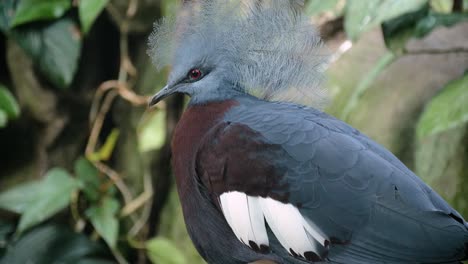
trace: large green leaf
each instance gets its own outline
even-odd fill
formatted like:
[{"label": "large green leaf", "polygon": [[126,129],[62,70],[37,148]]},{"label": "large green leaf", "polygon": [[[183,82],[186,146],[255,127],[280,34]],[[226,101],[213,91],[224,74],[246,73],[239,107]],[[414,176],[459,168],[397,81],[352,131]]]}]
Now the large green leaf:
[{"label": "large green leaf", "polygon": [[171,241],[165,238],[161,237],[156,237],[146,242],[147,255],[152,263],[157,264],[161,263],[168,264],[184,264],[188,263],[183,254]]},{"label": "large green leaf", "polygon": [[430,135],[445,131],[466,124],[468,120],[468,74],[465,74],[465,76],[451,82],[444,87],[441,93],[434,97],[426,107],[417,125],[417,137],[420,139],[424,138]]},{"label": "large green leaf", "polygon": [[18,226],[18,232],[22,232],[27,229],[43,221],[69,205],[72,192],[77,190],[79,186],[78,182],[68,174],[65,170],[58,168],[54,168],[49,171],[43,181],[42,180],[36,194],[35,199],[32,201],[25,207]]},{"label": "large green leaf", "polygon": [[[89,258],[96,258],[96,256],[106,253],[104,247],[96,243],[91,241],[84,235],[74,233],[66,227],[55,225],[48,225],[35,228],[22,236],[13,244],[9,246],[4,257],[0,261],[1,264],[22,264],[26,263],[43,264],[76,263],[82,263],[81,260]],[[82,262],[85,263],[107,263],[102,258],[99,262]]]},{"label": "large green leaf", "polygon": [[117,218],[117,214],[120,207],[119,203],[116,199],[109,197],[104,197],[100,203],[96,205],[92,206],[87,210],[86,209],[86,214],[90,220],[92,224],[96,230],[102,237],[111,248],[115,248],[117,242],[119,227],[119,223]]},{"label": "large green leaf", "polygon": [[456,24],[460,22],[468,20],[468,13],[459,13],[443,14],[439,13],[429,12],[428,16],[421,20],[416,24],[415,33],[415,37],[421,38],[425,36],[438,26],[444,26],[448,27]]},{"label": "large green leaf", "polygon": [[48,1],[40,0],[20,0],[18,5],[14,16],[12,22],[12,26],[15,26],[26,23],[39,20],[46,20],[55,19],[63,16],[65,12],[71,8],[71,0],[46,0]]},{"label": "large green leaf", "polygon": [[27,208],[35,201],[38,194],[40,192],[41,184],[38,180],[33,182],[29,182],[19,185],[0,194],[0,208],[13,212],[20,214],[24,213]]},{"label": "large green leaf", "polygon": [[18,117],[20,113],[20,109],[14,97],[11,93],[6,87],[1,84],[0,85],[0,110],[3,110],[7,115],[9,119],[13,119]]},{"label": "large green leaf", "polygon": [[79,16],[82,27],[84,33],[87,33],[95,20],[105,7],[109,0],[80,0],[78,8],[79,8]]},{"label": "large green leaf", "polygon": [[466,194],[468,191],[468,154],[466,146],[468,146],[468,126],[464,125],[427,136],[414,142],[415,148],[414,156],[415,172],[428,184],[462,215],[468,216],[468,197]]},{"label": "large green leaf", "polygon": [[138,133],[138,143],[140,151],[145,152],[143,151],[148,151],[161,148],[164,144],[166,136],[165,119],[165,111],[159,110],[148,113],[148,117],[144,119]]},{"label": "large green leaf", "polygon": [[41,73],[53,84],[57,87],[64,89],[68,88],[72,81],[77,69],[81,46],[81,38],[79,30],[75,23],[70,18],[63,18],[52,23],[48,23],[44,25],[40,25],[24,27],[12,30],[10,34],[27,53],[31,57]]},{"label": "large green leaf", "polygon": [[15,99],[8,89],[1,84],[0,85],[0,128],[2,128],[6,126],[9,119],[14,119],[18,117],[20,113],[20,109]]},{"label": "large green leaf", "polygon": [[431,32],[431,31],[440,26],[451,26],[457,23],[468,19],[468,14],[460,13],[450,13],[446,14],[430,11],[429,6],[425,5],[424,7],[414,12],[408,13],[391,20],[387,21],[382,24],[382,28],[385,42],[388,48],[394,51],[401,51],[406,46],[406,42],[411,38],[422,38]]},{"label": "large green leaf", "polygon": [[423,5],[427,3],[427,0],[387,0],[373,1],[353,0],[349,0],[346,2],[345,13],[346,11],[345,20],[345,30],[350,38],[354,41],[357,40],[362,33],[375,27],[386,21],[407,13],[420,9]]},{"label": "large green leaf", "polygon": [[95,166],[89,161],[81,156],[75,163],[75,173],[78,179],[82,185],[82,190],[86,196],[87,199],[94,202],[99,199],[99,188],[101,183],[99,173]]},{"label": "large green leaf", "polygon": [[428,15],[429,11],[429,5],[424,5],[421,9],[411,12],[402,15],[395,18],[382,23],[382,30],[384,38],[385,43],[388,49],[389,49],[396,53],[401,53],[403,49],[406,45],[406,42],[415,35],[415,29],[418,22],[423,19]]}]

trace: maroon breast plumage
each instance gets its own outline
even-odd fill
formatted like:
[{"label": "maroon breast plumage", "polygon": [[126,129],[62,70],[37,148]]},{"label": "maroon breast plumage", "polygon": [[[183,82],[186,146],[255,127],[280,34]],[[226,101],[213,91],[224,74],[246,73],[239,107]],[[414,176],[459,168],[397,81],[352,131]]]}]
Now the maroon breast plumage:
[{"label": "maroon breast plumage", "polygon": [[172,143],[173,160],[172,161],[180,198],[183,200],[189,193],[193,183],[194,179],[188,178],[193,176],[195,172],[195,159],[197,148],[208,131],[219,123],[226,112],[232,107],[236,105],[236,102],[232,100],[217,102],[212,102],[205,104],[189,106],[182,116],[176,128]]}]

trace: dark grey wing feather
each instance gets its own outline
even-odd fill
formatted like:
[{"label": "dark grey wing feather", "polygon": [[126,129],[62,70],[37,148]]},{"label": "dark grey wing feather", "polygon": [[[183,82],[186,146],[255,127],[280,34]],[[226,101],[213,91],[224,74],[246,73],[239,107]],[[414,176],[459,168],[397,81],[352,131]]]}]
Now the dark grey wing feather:
[{"label": "dark grey wing feather", "polygon": [[286,103],[267,103],[256,101],[246,97],[239,99],[240,105],[226,114],[225,120],[229,122],[243,124],[260,133],[269,144],[280,145],[286,153],[275,160],[278,167],[287,167],[282,181],[288,186],[289,202],[295,205],[331,238],[332,245],[328,259],[337,263],[455,263],[464,256],[464,252],[468,239],[468,226],[459,213],[452,208],[436,193],[415,175],[391,153],[350,126],[317,110]]}]

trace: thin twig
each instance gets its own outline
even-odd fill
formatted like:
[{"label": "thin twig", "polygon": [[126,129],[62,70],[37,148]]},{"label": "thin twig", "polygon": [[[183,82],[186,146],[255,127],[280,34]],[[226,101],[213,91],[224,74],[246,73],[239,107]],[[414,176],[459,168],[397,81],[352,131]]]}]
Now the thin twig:
[{"label": "thin twig", "polygon": [[106,115],[110,108],[114,99],[117,95],[118,93],[114,91],[110,91],[105,97],[99,112],[97,115],[92,128],[91,132],[85,151],[85,155],[88,157],[92,154],[94,153],[97,142],[98,137],[102,128],[103,123]]},{"label": "thin twig", "polygon": [[77,232],[81,232],[84,228],[86,226],[86,222],[81,216],[78,208],[79,196],[79,191],[74,191],[73,193],[72,191],[70,205],[71,214],[75,222],[74,230]]},{"label": "thin twig", "polygon": [[151,198],[153,194],[152,191],[148,191],[146,190],[142,193],[136,198],[125,205],[121,212],[120,216],[123,217],[133,213],[134,212],[144,204]]},{"label": "thin twig", "polygon": [[126,15],[128,19],[134,17],[135,13],[136,14],[138,7],[138,0],[130,0],[127,10]]},{"label": "thin twig", "polygon": [[99,161],[93,161],[93,163],[99,171],[103,172],[104,174],[108,176],[119,190],[121,193],[124,199],[125,204],[126,204],[130,203],[133,199],[132,194],[128,187],[127,187],[122,179],[119,174],[108,166],[103,163]]},{"label": "thin twig", "polygon": [[152,201],[153,193],[153,188],[152,183],[151,174],[147,173],[145,173],[144,178],[144,191],[142,195],[145,194],[146,201],[139,206],[145,206],[142,213],[141,214],[139,219],[137,220],[128,233],[129,236],[136,236],[145,225],[147,222],[151,212],[152,205]]},{"label": "thin twig", "polygon": [[119,264],[128,264],[128,262],[123,256],[118,249],[111,249],[111,251],[115,258]]},{"label": "thin twig", "polygon": [[[116,90],[120,97],[129,102],[135,106],[146,106],[151,97],[152,96],[142,96],[137,94],[130,90],[127,84],[123,82],[116,80],[109,80],[100,84],[100,86],[98,87],[92,102],[90,111],[89,118],[90,123],[93,123],[96,117],[100,101],[105,92],[112,89]],[[160,108],[164,106],[159,104],[155,107]]]}]

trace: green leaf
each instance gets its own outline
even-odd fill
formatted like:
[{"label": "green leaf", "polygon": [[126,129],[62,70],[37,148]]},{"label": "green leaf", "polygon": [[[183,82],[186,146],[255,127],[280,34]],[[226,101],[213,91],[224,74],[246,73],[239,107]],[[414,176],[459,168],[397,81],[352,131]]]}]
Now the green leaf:
[{"label": "green leaf", "polygon": [[69,205],[72,192],[77,190],[79,186],[78,182],[68,174],[65,170],[58,168],[52,168],[47,174],[44,180],[41,181],[34,200],[29,203],[25,208],[20,220],[18,228],[18,234],[52,216]]},{"label": "green leaf", "polygon": [[12,30],[10,34],[32,59],[39,70],[49,81],[57,87],[63,89],[68,88],[72,81],[77,69],[81,46],[81,38],[78,27],[70,18],[63,18],[52,23],[31,27],[23,27]]},{"label": "green leaf", "polygon": [[464,13],[459,13],[443,14],[431,12],[425,18],[420,20],[417,24],[415,30],[415,37],[421,38],[425,36],[437,27],[441,26],[445,26],[447,27],[452,26],[460,22],[468,20],[468,14]]},{"label": "green leaf", "polygon": [[419,139],[457,127],[466,124],[468,120],[468,74],[465,74],[465,76],[449,83],[443,88],[442,92],[432,99],[426,107],[418,123],[416,131]]},{"label": "green leaf", "polygon": [[160,149],[164,144],[166,136],[165,119],[165,111],[159,110],[148,113],[150,115],[143,122],[138,134],[138,143],[140,151],[144,152],[156,149]]},{"label": "green leaf", "polygon": [[16,101],[16,100],[9,90],[4,86],[0,84],[0,110],[2,110],[6,113],[8,118],[11,119],[17,118],[20,114],[20,109]]},{"label": "green leaf", "polygon": [[346,1],[345,13],[345,30],[350,38],[354,41],[357,40],[362,33],[375,27],[386,21],[407,13],[420,9],[423,5],[427,3],[427,0],[414,0],[410,1],[406,0],[389,0],[373,1],[351,0]]},{"label": "green leaf", "polygon": [[0,110],[0,128],[2,128],[6,126],[8,121],[8,117],[6,112],[1,109]]},{"label": "green leaf", "polygon": [[12,26],[15,26],[26,23],[39,20],[47,20],[56,19],[64,15],[65,12],[71,8],[71,0],[46,0],[48,1],[40,0],[20,0],[18,5],[16,9],[15,15],[12,22]]},{"label": "green leaf", "polygon": [[468,14],[460,13],[453,13],[445,14],[432,12],[427,5],[419,10],[398,17],[383,23],[382,25],[382,29],[386,46],[394,52],[401,52],[406,45],[407,41],[411,38],[422,38],[431,32],[431,31],[440,26],[451,26],[462,21],[468,20]]},{"label": "green leaf", "polygon": [[99,172],[93,164],[85,158],[81,157],[75,163],[75,173],[78,179],[82,185],[82,190],[89,201],[94,201],[94,202],[98,200],[100,195],[99,189],[101,182],[100,175],[99,177]]},{"label": "green leaf", "polygon": [[116,128],[115,127],[107,137],[105,142],[99,150],[87,156],[88,159],[92,161],[105,161],[109,160],[112,155],[113,151],[115,147],[120,133],[119,129]]},{"label": "green leaf", "polygon": [[39,264],[62,263],[81,263],[81,259],[101,256],[106,253],[105,248],[95,242],[91,241],[84,235],[75,233],[68,228],[57,225],[48,225],[35,228],[19,237],[19,239],[9,246],[3,259],[1,259],[1,263],[16,264],[30,263]]},{"label": "green leaf", "polygon": [[313,16],[328,11],[333,11],[336,7],[339,1],[340,0],[329,0],[325,1],[321,0],[309,0],[306,5],[305,9],[305,13],[309,16]]},{"label": "green leaf", "polygon": [[120,207],[119,203],[116,199],[109,197],[104,197],[101,202],[97,205],[91,206],[87,211],[86,209],[86,214],[90,220],[95,229],[101,236],[111,248],[115,248],[117,242],[119,227],[119,223],[117,218],[117,214]]},{"label": "green leaf", "polygon": [[39,181],[35,181],[33,182],[28,182],[18,185],[11,189],[7,190],[0,194],[0,208],[13,212],[20,214],[24,213],[31,203],[35,201],[40,191],[41,185]]},{"label": "green leaf", "polygon": [[16,119],[20,114],[20,109],[16,100],[9,90],[4,86],[0,83],[0,128],[2,128],[6,126],[8,122],[9,119]]},{"label": "green leaf", "polygon": [[87,33],[91,27],[95,20],[105,7],[107,5],[108,1],[109,0],[80,0],[78,8],[79,10],[79,16],[82,27],[84,33]]},{"label": "green leaf", "polygon": [[161,263],[168,264],[184,264],[188,263],[184,256],[183,252],[180,251],[173,242],[172,242],[166,238],[160,237],[156,237],[146,242],[147,255],[152,263],[157,264]]},{"label": "green leaf", "polygon": [[396,53],[401,53],[405,47],[407,42],[410,38],[414,37],[415,32],[415,28],[418,22],[425,18],[429,12],[429,5],[425,5],[420,9],[400,16],[385,22],[382,25],[382,30],[384,38],[385,43],[388,49],[389,49]]}]

